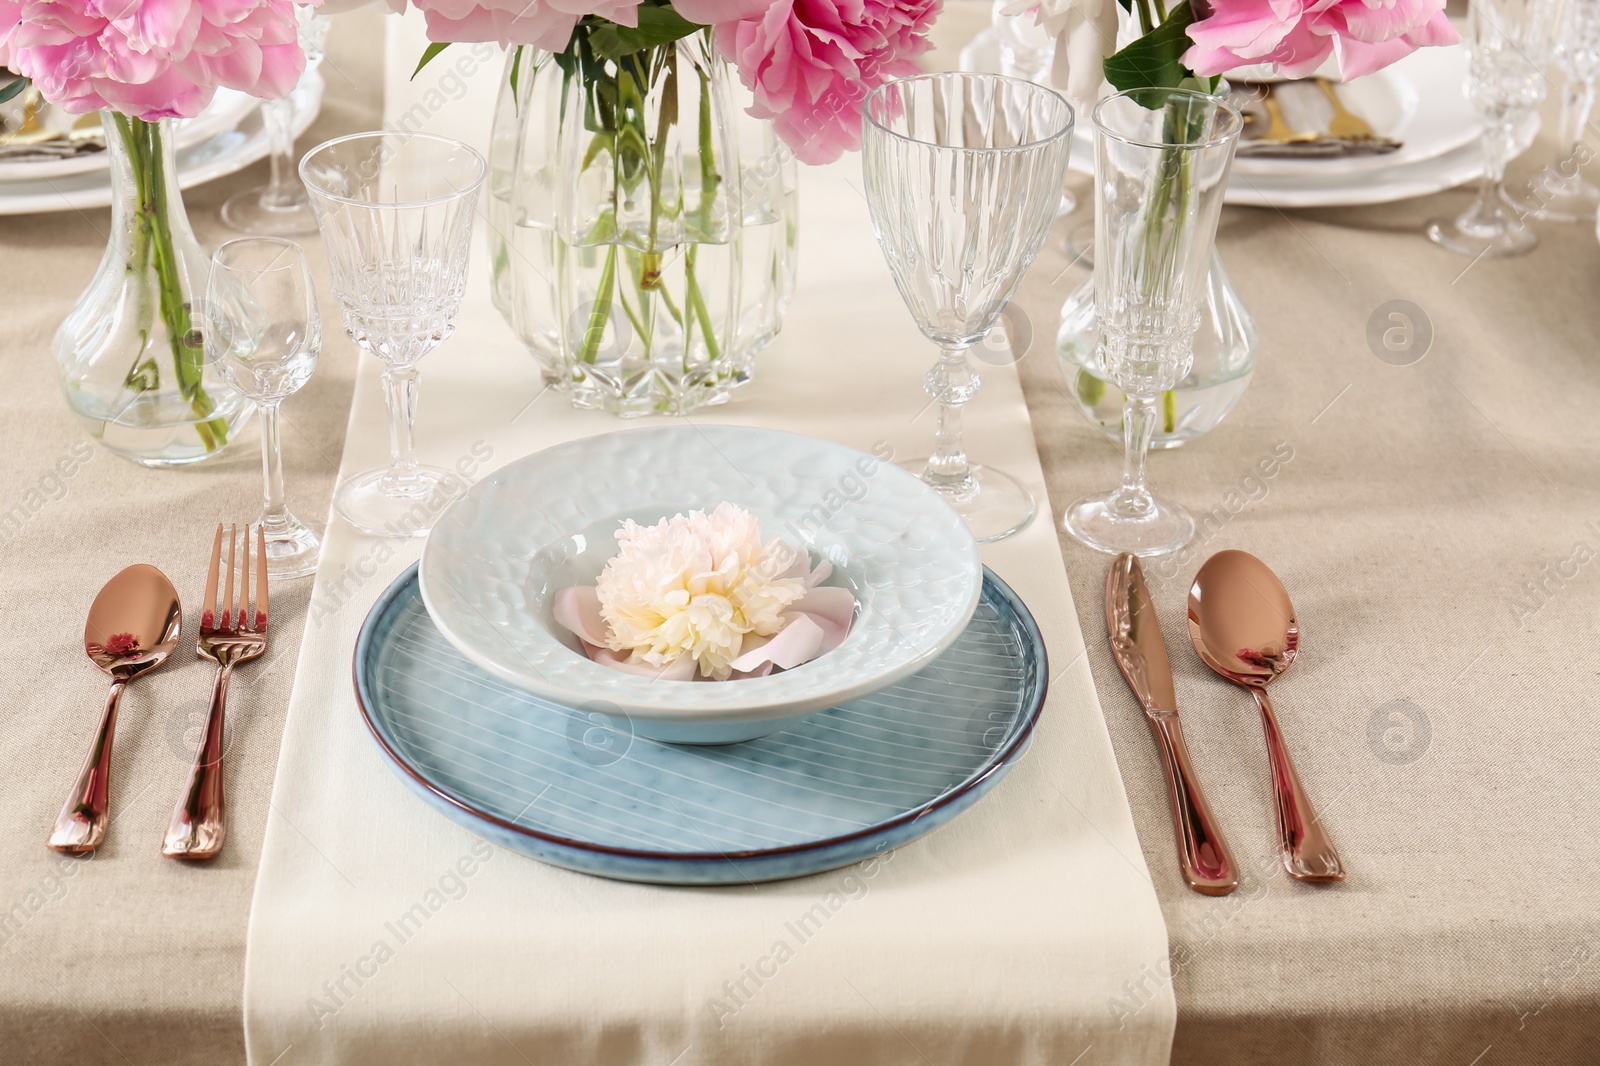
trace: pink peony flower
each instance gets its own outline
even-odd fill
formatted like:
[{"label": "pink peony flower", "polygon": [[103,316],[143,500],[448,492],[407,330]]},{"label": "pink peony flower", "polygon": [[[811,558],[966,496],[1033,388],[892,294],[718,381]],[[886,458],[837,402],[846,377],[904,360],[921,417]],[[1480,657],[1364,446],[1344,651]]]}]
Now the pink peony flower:
[{"label": "pink peony flower", "polygon": [[217,87],[226,86],[268,99],[291,92],[305,67],[294,15],[292,0],[0,0],[0,64],[29,77],[45,98],[74,114],[108,108],[146,121],[197,115],[210,101]]},{"label": "pink peony flower", "polygon": [[578,20],[584,15],[593,14],[623,26],[636,27],[639,0],[416,0],[414,5],[425,12],[429,39],[435,42],[468,42],[497,41],[503,46],[530,45],[552,52],[564,52]]},{"label": "pink peony flower", "polygon": [[1241,66],[1270,63],[1286,78],[1310,76],[1332,53],[1337,59],[1343,79],[1354,79],[1393,63],[1419,47],[1455,44],[1461,39],[1444,14],[1444,0],[1211,0],[1209,12],[1187,29],[1193,43],[1182,62],[1200,76],[1222,74]]},{"label": "pink peony flower", "polygon": [[919,72],[912,60],[930,47],[925,34],[940,9],[942,0],[775,0],[760,14],[715,25],[716,46],[737,68],[744,84],[756,94],[750,114],[773,120],[778,133],[804,163],[826,163],[861,145],[861,104],[868,91],[891,79]]}]

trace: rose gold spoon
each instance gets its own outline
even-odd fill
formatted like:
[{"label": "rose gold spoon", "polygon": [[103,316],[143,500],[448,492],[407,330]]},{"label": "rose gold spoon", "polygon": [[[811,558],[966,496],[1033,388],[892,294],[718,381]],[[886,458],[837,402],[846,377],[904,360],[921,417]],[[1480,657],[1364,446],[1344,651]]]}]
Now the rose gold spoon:
[{"label": "rose gold spoon", "polygon": [[48,844],[54,850],[70,853],[91,852],[102,843],[108,821],[109,768],[116,717],[121,693],[130,680],[161,665],[177,646],[182,619],[178,593],[165,575],[153,566],[138,563],[120,572],[105,585],[92,604],[83,637],[86,654],[112,680],[102,720],[74,787],[61,810]]},{"label": "rose gold spoon", "polygon": [[1303,881],[1340,881],[1346,876],[1340,860],[1302,785],[1283,742],[1266,688],[1295,659],[1299,634],[1291,600],[1278,578],[1261,560],[1246,552],[1230,550],[1215,553],[1197,572],[1188,597],[1188,619],[1191,641],[1198,655],[1215,673],[1250,690],[1260,707],[1274,782],[1283,862],[1290,876]]}]

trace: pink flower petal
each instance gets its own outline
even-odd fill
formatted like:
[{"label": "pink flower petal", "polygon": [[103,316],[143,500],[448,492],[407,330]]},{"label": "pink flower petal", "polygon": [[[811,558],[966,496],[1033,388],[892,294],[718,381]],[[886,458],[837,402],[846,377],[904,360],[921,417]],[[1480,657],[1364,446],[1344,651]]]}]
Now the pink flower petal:
[{"label": "pink flower petal", "polygon": [[607,639],[606,627],[602,616],[598,594],[594,586],[577,586],[557,590],[552,602],[552,611],[554,619],[557,623],[575,634],[587,644],[603,646]]},{"label": "pink flower petal", "polygon": [[824,637],[823,629],[808,615],[801,614],[795,616],[783,629],[756,648],[745,651],[732,662],[733,670],[751,671],[764,662],[769,662],[778,668],[791,669],[815,658],[820,652]]}]

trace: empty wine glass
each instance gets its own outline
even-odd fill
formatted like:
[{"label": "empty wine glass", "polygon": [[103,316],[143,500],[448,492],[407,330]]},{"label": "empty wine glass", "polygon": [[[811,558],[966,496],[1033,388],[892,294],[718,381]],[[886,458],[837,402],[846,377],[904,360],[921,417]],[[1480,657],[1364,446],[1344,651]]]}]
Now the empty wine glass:
[{"label": "empty wine glass", "polygon": [[1195,525],[1187,510],[1152,496],[1145,481],[1145,462],[1157,418],[1157,399],[1187,377],[1193,361],[1193,341],[1207,289],[1215,232],[1227,186],[1228,173],[1242,123],[1239,113],[1217,96],[1187,90],[1158,88],[1126,91],[1103,99],[1093,110],[1097,207],[1094,295],[1099,334],[1096,356],[1103,377],[1123,390],[1124,469],[1121,484],[1110,493],[1082,498],[1066,509],[1065,529],[1082,542],[1101,551],[1156,555],[1179,549],[1193,536]]},{"label": "empty wine glass", "polygon": [[909,464],[960,513],[979,542],[999,540],[1023,528],[1035,512],[1032,496],[1010,475],[969,463],[962,441],[961,407],[979,388],[979,378],[967,361],[966,350],[984,338],[1037,254],[1048,231],[1061,191],[1073,121],[1072,108],[1057,93],[1030,82],[988,74],[958,72],[925,75],[888,83],[872,91],[864,103],[863,160],[867,197],[874,231],[901,294],[923,334],[940,346],[940,359],[924,378],[925,389],[939,405],[934,455]]},{"label": "empty wine glass", "polygon": [[[263,125],[270,145],[270,176],[267,184],[246,189],[229,198],[224,204],[221,213],[223,220],[230,228],[245,234],[291,236],[317,233],[317,223],[306,191],[295,173],[293,120],[294,104],[290,95],[264,101],[260,108]],[[299,41],[306,58],[306,75],[315,70],[324,55],[329,19],[309,7],[296,7]]]},{"label": "empty wine glass", "polygon": [[1566,77],[1560,110],[1559,145],[1565,155],[1546,165],[1529,185],[1527,195],[1518,199],[1528,214],[1541,220],[1569,222],[1595,222],[1600,204],[1600,187],[1584,178],[1579,167],[1590,155],[1583,143],[1595,97],[1596,80],[1600,75],[1600,0],[1565,0],[1556,49],[1556,62]]},{"label": "empty wine glass", "polygon": [[1485,167],[1477,200],[1461,216],[1431,220],[1426,227],[1427,237],[1443,247],[1467,255],[1500,257],[1524,254],[1537,245],[1537,235],[1521,221],[1524,213],[1510,198],[1505,189],[1505,168],[1516,150],[1518,124],[1546,97],[1545,69],[1552,55],[1560,0],[1470,0],[1466,36],[1469,61],[1468,94],[1484,122]]},{"label": "empty wine glass", "polygon": [[372,132],[340,137],[317,146],[300,162],[300,174],[312,197],[346,331],[359,347],[382,360],[390,423],[390,464],[346,479],[335,493],[335,511],[358,529],[379,536],[424,536],[459,483],[449,472],[417,463],[413,435],[419,384],[418,361],[453,333],[465,285],[474,209],[487,169],[482,155],[458,141],[434,135]]},{"label": "empty wine glass", "polygon": [[259,522],[265,531],[265,551],[270,575],[284,579],[314,572],[320,549],[320,536],[291,512],[286,505],[280,438],[280,404],[310,381],[320,355],[321,321],[313,284],[302,249],[291,241],[273,237],[246,237],[225,242],[213,255],[202,319],[206,358],[216,364],[225,381],[257,404],[260,416],[264,483],[263,510]]}]

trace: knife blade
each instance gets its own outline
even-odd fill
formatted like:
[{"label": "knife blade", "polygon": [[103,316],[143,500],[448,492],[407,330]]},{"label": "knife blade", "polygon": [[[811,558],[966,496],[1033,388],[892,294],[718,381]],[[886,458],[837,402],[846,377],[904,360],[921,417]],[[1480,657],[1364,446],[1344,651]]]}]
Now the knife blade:
[{"label": "knife blade", "polygon": [[1205,895],[1225,895],[1234,891],[1238,884],[1235,862],[1208,806],[1189,758],[1177,712],[1175,690],[1162,634],[1138,557],[1124,552],[1112,562],[1106,585],[1106,618],[1111,649],[1119,668],[1144,711],[1162,758],[1182,874],[1190,889]]}]

